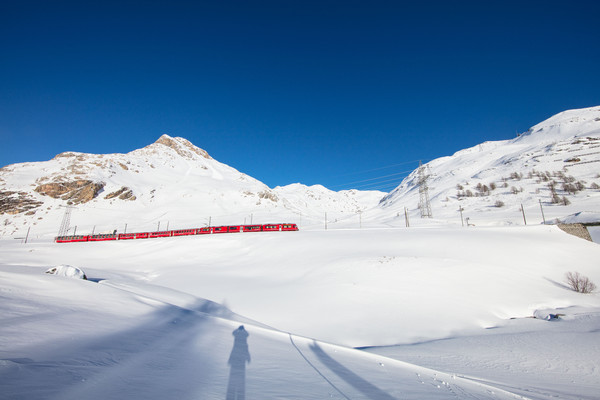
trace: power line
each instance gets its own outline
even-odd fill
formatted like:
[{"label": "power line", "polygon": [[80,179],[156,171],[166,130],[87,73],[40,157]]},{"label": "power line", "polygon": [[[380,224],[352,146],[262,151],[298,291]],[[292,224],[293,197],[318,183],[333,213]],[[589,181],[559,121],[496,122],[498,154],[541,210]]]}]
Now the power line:
[{"label": "power line", "polygon": [[412,170],[405,170],[407,171],[402,171],[397,173],[385,175],[373,178],[356,181],[352,182],[348,182],[348,183],[331,186],[332,188],[345,186],[354,184],[358,183],[362,183],[366,182],[375,181],[379,179],[405,174],[414,171]]},{"label": "power line", "polygon": [[[387,179],[382,181],[370,183],[362,185],[354,186],[353,189],[375,188],[395,187],[399,185],[402,181],[403,180],[398,178],[394,178],[392,179]],[[389,182],[393,182],[394,183],[389,183]]]},{"label": "power line", "polygon": [[371,169],[358,171],[339,175],[333,177],[338,177],[354,175],[362,174],[363,173],[376,171],[386,169],[392,168],[398,166],[419,162],[421,160],[410,160],[412,161],[408,161],[400,163]]}]

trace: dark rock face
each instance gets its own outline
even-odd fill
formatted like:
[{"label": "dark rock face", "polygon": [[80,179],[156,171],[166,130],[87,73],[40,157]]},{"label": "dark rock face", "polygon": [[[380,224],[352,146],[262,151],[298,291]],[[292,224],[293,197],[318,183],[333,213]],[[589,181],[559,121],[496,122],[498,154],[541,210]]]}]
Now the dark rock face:
[{"label": "dark rock face", "polygon": [[49,196],[53,198],[59,198],[64,200],[68,200],[75,204],[84,203],[93,199],[101,192],[104,187],[104,183],[100,182],[100,183],[89,180],[75,180],[77,181],[57,182],[42,184],[36,187],[35,191],[43,195]]},{"label": "dark rock face", "polygon": [[114,192],[108,194],[103,198],[108,199],[112,199],[117,197],[122,200],[135,200],[136,198],[137,197],[133,195],[133,191],[127,187],[121,187],[120,189]]},{"label": "dark rock face", "polygon": [[26,192],[0,191],[0,214],[18,214],[26,211],[30,215],[36,212],[32,210],[44,204],[28,196]]}]

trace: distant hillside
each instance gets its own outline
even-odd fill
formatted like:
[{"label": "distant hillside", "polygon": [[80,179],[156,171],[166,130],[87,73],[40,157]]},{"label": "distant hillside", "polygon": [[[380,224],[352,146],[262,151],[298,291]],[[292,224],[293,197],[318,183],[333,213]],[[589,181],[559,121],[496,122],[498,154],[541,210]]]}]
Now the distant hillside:
[{"label": "distant hillside", "polygon": [[[522,204],[532,223],[542,222],[542,208],[547,219],[557,218],[580,212],[600,213],[600,106],[562,112],[530,128],[527,132],[512,140],[486,142],[458,152],[451,156],[436,159],[423,166],[423,175],[428,176],[429,195],[434,219],[460,221],[459,206],[464,209],[463,213],[473,224],[503,224],[524,223],[520,209]],[[389,215],[404,213],[404,207],[408,208],[413,217],[419,217],[419,173],[416,169],[395,189],[381,200],[380,211]]]}]

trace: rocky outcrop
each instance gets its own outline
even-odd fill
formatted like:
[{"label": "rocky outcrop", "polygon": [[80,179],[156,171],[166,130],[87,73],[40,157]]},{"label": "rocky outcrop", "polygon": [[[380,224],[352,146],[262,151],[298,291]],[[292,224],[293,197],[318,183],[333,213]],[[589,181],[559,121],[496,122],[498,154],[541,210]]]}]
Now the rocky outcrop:
[{"label": "rocky outcrop", "polygon": [[120,187],[122,188],[114,192],[112,192],[108,194],[103,198],[108,199],[110,199],[117,198],[117,197],[122,200],[135,200],[136,196],[133,195],[133,191],[127,187]]},{"label": "rocky outcrop", "polygon": [[4,191],[0,191],[0,214],[17,214],[25,212],[29,215],[35,213],[34,209],[42,205],[43,203],[28,196],[28,194],[24,192]]},{"label": "rocky outcrop", "polygon": [[35,191],[43,195],[59,199],[68,200],[74,204],[85,203],[95,198],[100,193],[104,186],[104,183],[100,183],[89,180],[77,180],[75,181],[57,182],[42,184],[36,187]]}]

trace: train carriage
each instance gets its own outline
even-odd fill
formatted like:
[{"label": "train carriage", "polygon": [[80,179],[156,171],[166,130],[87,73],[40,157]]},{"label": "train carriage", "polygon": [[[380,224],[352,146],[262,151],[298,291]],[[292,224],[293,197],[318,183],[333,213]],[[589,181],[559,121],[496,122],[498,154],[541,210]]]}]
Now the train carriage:
[{"label": "train carriage", "polygon": [[262,225],[244,225],[242,231],[245,232],[253,232],[262,231]]},{"label": "train carriage", "polygon": [[88,241],[104,241],[117,240],[117,235],[115,234],[98,234],[94,235],[91,235],[88,237]]},{"label": "train carriage", "polygon": [[55,242],[59,243],[78,242],[84,242],[88,241],[88,236],[84,235],[72,235],[68,236],[60,236],[56,237]]},{"label": "train carriage", "polygon": [[184,229],[182,230],[174,230],[172,236],[178,236],[195,235],[197,230],[198,229]]},{"label": "train carriage", "polygon": [[288,223],[286,224],[282,224],[281,227],[281,231],[297,231],[299,230],[296,224],[292,224]]},{"label": "train carriage", "polygon": [[150,238],[167,237],[173,236],[172,235],[172,231],[159,231],[155,232],[150,232],[149,235]]},{"label": "train carriage", "polygon": [[266,224],[262,226],[262,230],[265,231],[280,231],[281,229],[281,224]]}]

